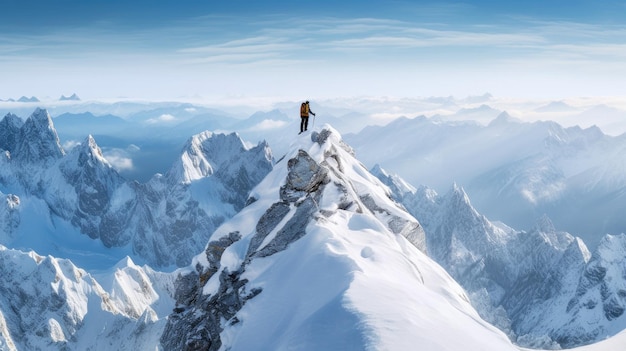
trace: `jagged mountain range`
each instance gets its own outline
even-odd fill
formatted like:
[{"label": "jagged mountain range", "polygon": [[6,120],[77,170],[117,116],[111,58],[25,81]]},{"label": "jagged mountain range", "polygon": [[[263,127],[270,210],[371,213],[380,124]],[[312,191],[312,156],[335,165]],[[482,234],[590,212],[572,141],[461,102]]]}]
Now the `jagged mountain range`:
[{"label": "jagged mountain range", "polygon": [[467,291],[474,305],[485,319],[507,332],[518,344],[535,348],[566,348],[596,342],[626,329],[626,270],[623,264],[626,260],[626,235],[605,235],[592,255],[582,240],[566,232],[558,231],[547,216],[541,217],[530,231],[519,231],[500,223],[492,223],[474,208],[464,190],[455,184],[445,195],[439,195],[432,189],[422,186],[417,189],[397,175],[391,175],[377,165],[371,172],[392,189],[395,199],[404,205],[423,225],[430,256],[449,272]]},{"label": "jagged mountain range", "polygon": [[[437,350],[517,349],[500,333],[480,318],[490,321],[522,345],[548,347],[580,345],[613,335],[623,328],[625,237],[607,235],[591,255],[582,240],[556,230],[547,217],[526,233],[488,220],[473,208],[466,193],[456,185],[445,197],[426,187],[416,188],[376,167],[371,173],[355,158],[355,153],[330,126],[294,138],[286,156],[274,164],[267,142],[251,148],[235,134],[200,133],[191,138],[170,170],[146,183],[127,182],[109,165],[92,136],[67,153],[61,146],[49,113],[38,109],[24,122],[9,114],[0,123],[2,154],[0,172],[0,240],[8,246],[33,240],[32,232],[42,231],[39,239],[75,240],[72,233],[107,247],[96,255],[116,249],[159,268],[184,267],[171,273],[160,273],[126,260],[97,274],[77,268],[72,261],[1,247],[3,276],[0,306],[0,349],[7,349],[219,349],[280,348],[319,349],[406,349],[420,344]],[[461,287],[425,253],[445,268]]]},{"label": "jagged mountain range", "polygon": [[143,350],[154,349],[165,326],[165,318],[173,306],[174,288],[172,275],[156,272],[147,267],[138,267],[129,258],[99,276],[95,275],[75,266],[70,260],[38,255],[37,253],[12,250],[0,245],[0,268],[2,275],[0,282],[0,350]]},{"label": "jagged mountain range", "polygon": [[478,210],[490,218],[517,228],[530,228],[537,217],[547,214],[557,227],[583,238],[589,247],[595,248],[604,234],[620,234],[626,230],[626,218],[618,209],[626,208],[626,175],[623,171],[626,164],[626,136],[615,137],[604,134],[599,128],[563,127],[553,122],[523,122],[503,113],[486,126],[474,122],[444,121],[424,117],[400,118],[384,126],[368,126],[357,134],[346,135],[346,141],[355,148],[363,162],[370,168],[377,164],[393,173],[399,174],[410,183],[426,185],[442,193],[454,182],[461,184]]},{"label": "jagged mountain range", "polygon": [[[45,110],[37,109],[24,123],[14,115],[7,115],[0,123],[3,143],[0,147],[5,150],[0,163],[0,190],[24,203],[26,199],[42,200],[49,213],[47,221],[53,223],[46,229],[52,232],[59,230],[54,221],[66,221],[83,234],[100,241],[107,247],[126,248],[141,260],[155,267],[184,266],[205,245],[209,235],[216,227],[243,207],[249,191],[271,170],[273,159],[268,145],[264,142],[249,148],[236,134],[224,135],[203,133],[190,138],[179,159],[165,175],[156,175],[147,183],[130,182],[122,178],[103,156],[94,138],[89,136],[79,145],[66,154],[60,144],[50,115]],[[11,232],[13,237],[20,236],[20,217],[29,218],[29,208],[21,209],[20,201],[12,201],[11,220],[5,221],[14,227]]]},{"label": "jagged mountain range", "polygon": [[[234,218],[220,226],[197,256],[184,268],[171,273],[159,273],[125,260],[98,275],[80,269],[68,260],[8,249],[1,249],[3,277],[0,326],[2,349],[97,349],[182,349],[231,347],[235,349],[263,348],[270,349],[296,347],[300,349],[399,349],[423,342],[443,350],[453,350],[462,345],[472,351],[494,346],[501,350],[516,349],[503,334],[479,318],[462,289],[437,265],[426,256],[425,238],[421,225],[389,196],[389,191],[355,159],[351,150],[334,130],[327,128],[318,133],[306,134],[251,193],[243,208]],[[189,147],[171,172],[154,180],[178,179],[182,185],[210,188],[208,181],[223,169],[234,183],[224,182],[224,186],[242,185],[240,176],[268,164],[253,156],[240,156],[242,164],[227,157],[229,150],[241,147],[231,136],[218,136],[208,132],[191,139]],[[93,166],[106,167],[94,141],[90,139],[68,153],[46,161],[55,178],[74,174],[72,180],[79,184],[85,172],[68,172],[81,168],[91,174],[99,172]],[[31,123],[46,121],[49,128],[38,128],[40,137],[53,135],[49,117],[43,110],[36,110]],[[48,206],[46,187],[25,181],[2,184],[27,189],[42,189],[40,202]],[[24,167],[33,166],[31,158],[22,159],[7,150],[3,177],[16,162],[24,162]],[[11,208],[18,208],[34,197],[19,194]],[[98,188],[84,186],[81,191],[88,195],[99,194]],[[416,333],[424,322],[431,326],[428,333]],[[217,151],[229,167],[218,168]],[[50,174],[46,170],[33,179],[40,181]],[[58,209],[55,216],[63,219],[64,212]],[[450,333],[458,334],[456,339],[443,337]],[[398,297],[408,298],[407,303],[398,303]],[[219,147],[207,142],[219,139]],[[47,147],[59,146],[54,139]],[[115,200],[109,203],[123,204],[127,202]],[[17,140],[24,133],[22,125]]]}]

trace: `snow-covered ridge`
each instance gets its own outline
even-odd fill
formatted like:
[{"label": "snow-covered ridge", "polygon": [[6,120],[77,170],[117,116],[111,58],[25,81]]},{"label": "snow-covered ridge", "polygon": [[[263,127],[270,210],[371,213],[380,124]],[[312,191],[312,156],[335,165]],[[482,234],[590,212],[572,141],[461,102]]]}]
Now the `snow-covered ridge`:
[{"label": "snow-covered ridge", "polygon": [[194,271],[180,278],[177,305],[160,340],[165,349],[226,349],[373,350],[404,350],[420,345],[426,349],[453,350],[516,350],[503,334],[482,320],[471,307],[463,290],[437,265],[424,254],[424,236],[420,224],[390,198],[389,190],[363,167],[335,130],[325,125],[321,131],[299,136],[293,143],[289,153],[275,165],[274,169],[252,192],[253,202],[216,230],[203,253],[193,260]]}]

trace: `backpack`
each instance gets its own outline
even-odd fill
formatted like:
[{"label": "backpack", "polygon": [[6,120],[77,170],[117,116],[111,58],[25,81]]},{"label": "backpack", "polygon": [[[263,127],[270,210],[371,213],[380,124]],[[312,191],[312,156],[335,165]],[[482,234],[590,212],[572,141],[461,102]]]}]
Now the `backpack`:
[{"label": "backpack", "polygon": [[300,111],[300,115],[302,116],[306,116],[307,115],[307,111],[306,104],[303,102],[301,105]]}]

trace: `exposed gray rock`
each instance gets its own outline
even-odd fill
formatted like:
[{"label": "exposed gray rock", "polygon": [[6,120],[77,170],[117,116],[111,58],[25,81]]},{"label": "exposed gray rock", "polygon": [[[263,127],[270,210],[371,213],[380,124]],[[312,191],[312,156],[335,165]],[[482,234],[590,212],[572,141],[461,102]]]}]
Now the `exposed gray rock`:
[{"label": "exposed gray rock", "polygon": [[[75,202],[67,203],[67,194],[58,197],[54,193],[47,196],[51,209],[62,217],[70,219],[71,223],[82,230],[81,232],[93,238],[100,238],[106,246],[122,246],[128,243],[128,236],[123,233],[124,227],[115,224],[119,221],[124,222],[129,212],[110,213],[110,205],[114,193],[126,182],[111,166],[104,158],[101,151],[92,136],[88,136],[81,145],[74,148],[59,164],[59,169],[66,182],[74,188]],[[106,223],[102,223],[103,218],[107,218]]]},{"label": "exposed gray rock", "polygon": [[303,201],[298,203],[297,208],[294,214],[281,229],[277,232],[275,237],[265,246],[254,254],[253,255],[260,257],[270,256],[287,248],[291,244],[306,234],[306,227],[313,215],[317,210],[317,206],[314,199],[312,197],[308,197]]},{"label": "exposed gray rock", "polygon": [[393,233],[404,236],[412,243],[423,252],[427,252],[425,236],[424,232],[421,226],[417,221],[393,215],[393,214],[385,209],[380,207],[369,194],[360,197],[361,201],[368,209],[374,213],[381,213],[389,217],[387,224]]},{"label": "exposed gray rock", "polygon": [[321,185],[328,182],[328,169],[320,167],[304,150],[298,150],[298,156],[289,160],[287,164],[289,171],[287,176],[286,185],[281,188],[281,198],[283,201],[294,202],[300,198],[318,190]]},{"label": "exposed gray rock", "polygon": [[288,202],[277,202],[272,205],[264,214],[260,219],[256,227],[256,233],[251,240],[246,257],[249,257],[254,254],[270,232],[274,230],[279,223],[280,223],[290,210],[290,206]]},{"label": "exposed gray rock", "polygon": [[65,153],[60,144],[59,138],[53,125],[52,119],[46,110],[37,108],[33,113],[22,125],[12,153],[12,159],[19,162],[31,164],[36,163],[43,164],[44,167],[48,167],[54,162],[62,157]]},{"label": "exposed gray rock", "polygon": [[0,242],[9,242],[15,239],[15,234],[21,222],[20,209],[20,201],[19,197],[13,194],[4,195],[1,191],[0,193]]},{"label": "exposed gray rock", "polygon": [[[188,350],[218,350],[222,345],[220,334],[226,326],[246,322],[240,320],[236,313],[247,303],[263,292],[260,288],[248,286],[248,279],[243,278],[247,268],[257,260],[273,257],[287,250],[307,234],[307,227],[314,221],[325,221],[338,211],[353,211],[359,213],[370,211],[378,218],[383,218],[382,223],[393,233],[413,239],[417,242],[424,242],[423,232],[418,222],[405,213],[405,218],[400,215],[401,208],[389,199],[375,199],[370,195],[358,192],[347,173],[345,157],[352,157],[351,151],[329,128],[312,135],[313,141],[324,148],[324,160],[318,161],[301,148],[292,158],[279,162],[276,167],[286,167],[285,183],[277,189],[279,199],[260,214],[248,240],[240,239],[240,232],[231,232],[209,243],[201,258],[196,261],[205,263],[196,265],[195,271],[185,278],[184,293],[177,294],[177,306],[170,318],[161,339],[161,346],[165,349]],[[229,250],[245,250],[245,255],[235,268],[230,260],[226,267],[221,264],[222,252]],[[320,209],[319,204],[324,202],[327,192],[336,205],[324,210]],[[258,205],[260,201],[250,201],[249,209]],[[362,168],[360,175],[367,172]],[[372,188],[380,185],[374,182]],[[206,292],[207,284],[211,288]],[[247,212],[238,215],[245,216]],[[236,249],[230,249],[236,244]]]},{"label": "exposed gray rock", "polygon": [[20,129],[24,122],[17,116],[13,114],[9,113],[0,121],[0,150],[5,150],[11,152],[13,151],[16,145],[18,138]]}]

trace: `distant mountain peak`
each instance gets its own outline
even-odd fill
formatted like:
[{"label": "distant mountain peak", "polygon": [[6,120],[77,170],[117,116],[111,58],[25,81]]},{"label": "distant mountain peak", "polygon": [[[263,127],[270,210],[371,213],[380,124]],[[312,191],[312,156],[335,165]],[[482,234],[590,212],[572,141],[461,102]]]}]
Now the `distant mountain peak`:
[{"label": "distant mountain peak", "polygon": [[376,165],[369,171],[391,189],[393,195],[397,195],[401,197],[395,200],[400,201],[402,197],[407,194],[411,194],[416,192],[416,188],[409,184],[402,178],[395,174],[391,175],[378,164],[374,164]]},{"label": "distant mountain peak", "polygon": [[204,131],[191,137],[183,148],[183,152],[180,158],[168,173],[168,177],[174,181],[179,181],[186,184],[212,175],[216,170],[216,168],[220,166],[234,154],[241,152],[247,149],[242,139],[235,133],[227,134],[219,134],[208,131]]},{"label": "distant mountain peak", "polygon": [[537,219],[534,228],[536,230],[539,232],[548,233],[553,233],[557,232],[552,221],[545,213],[544,215]]},{"label": "distant mountain peak", "polygon": [[64,95],[62,95],[59,99],[59,101],[78,101],[82,100],[76,95],[78,94],[74,93],[71,96],[67,97]]},{"label": "distant mountain peak", "polygon": [[511,116],[507,111],[502,111],[496,118],[490,122],[488,126],[490,127],[499,126],[503,126],[508,125],[514,123],[522,123],[522,121],[518,119]]},{"label": "distant mountain peak", "polygon": [[577,109],[576,108],[562,101],[553,101],[534,110],[537,112],[569,112],[574,111]]},{"label": "distant mountain peak", "polygon": [[469,197],[468,196],[464,189],[455,182],[454,182],[448,194],[450,194],[448,196],[456,202],[459,202],[471,206]]},{"label": "distant mountain peak", "polygon": [[463,108],[459,110],[460,115],[461,114],[466,114],[479,112],[482,113],[487,112],[498,111],[487,104],[481,104],[481,105],[477,107],[467,108]]},{"label": "distant mountain peak", "polygon": [[22,96],[16,101],[21,102],[39,102],[41,101],[37,98],[33,96],[29,98],[30,97]]},{"label": "distant mountain peak", "polygon": [[37,108],[24,123],[21,127],[18,139],[13,153],[13,158],[25,162],[30,163],[42,161],[46,164],[50,162],[61,158],[65,153],[60,144],[59,138],[53,124],[51,117],[46,109]]},{"label": "distant mountain peak", "polygon": [[88,135],[83,142],[79,148],[82,148],[82,152],[90,156],[91,158],[96,160],[101,163],[110,167],[109,162],[105,158],[100,148],[97,144],[96,141],[92,135]]}]

